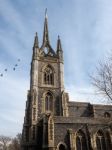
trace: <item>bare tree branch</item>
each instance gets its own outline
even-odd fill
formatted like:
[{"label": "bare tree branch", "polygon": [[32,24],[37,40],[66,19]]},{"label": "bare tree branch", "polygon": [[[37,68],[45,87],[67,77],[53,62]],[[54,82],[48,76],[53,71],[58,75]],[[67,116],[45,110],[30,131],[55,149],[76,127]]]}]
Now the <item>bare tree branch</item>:
[{"label": "bare tree branch", "polygon": [[11,141],[11,138],[7,136],[1,135],[0,136],[0,146],[2,149],[3,150],[7,150],[8,149],[8,145]]},{"label": "bare tree branch", "polygon": [[8,150],[21,150],[21,139],[22,135],[19,133],[18,133],[15,138],[13,138],[8,148]]},{"label": "bare tree branch", "polygon": [[108,59],[106,59],[106,61],[102,63],[103,62],[99,62],[97,67],[96,69],[96,73],[95,75],[91,75],[90,77],[92,82],[92,85],[96,88],[98,93],[105,97],[112,102],[112,59],[109,58],[112,58],[112,57],[108,57]]}]

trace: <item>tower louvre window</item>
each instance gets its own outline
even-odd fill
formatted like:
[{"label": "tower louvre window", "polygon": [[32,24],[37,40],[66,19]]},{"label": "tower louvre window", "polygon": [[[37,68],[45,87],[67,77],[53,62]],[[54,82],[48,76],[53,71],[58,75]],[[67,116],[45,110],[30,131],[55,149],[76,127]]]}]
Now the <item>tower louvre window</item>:
[{"label": "tower louvre window", "polygon": [[52,68],[49,66],[47,66],[44,71],[44,77],[43,81],[44,79],[44,84],[51,85],[55,84],[54,83],[54,76]]},{"label": "tower louvre window", "polygon": [[49,92],[48,92],[45,97],[45,110],[48,111],[53,111],[53,97],[51,93]]}]

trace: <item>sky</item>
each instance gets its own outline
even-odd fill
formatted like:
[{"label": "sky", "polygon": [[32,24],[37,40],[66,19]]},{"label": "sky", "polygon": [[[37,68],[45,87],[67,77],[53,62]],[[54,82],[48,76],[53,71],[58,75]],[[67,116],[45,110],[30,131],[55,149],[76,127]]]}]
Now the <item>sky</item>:
[{"label": "sky", "polygon": [[[32,55],[32,49],[34,40],[35,32],[38,32],[39,42],[40,47],[42,42],[44,18],[45,12],[46,7],[48,11],[48,22],[49,30],[50,42],[54,50],[56,49],[57,38],[59,34],[60,36],[64,53],[64,71],[65,89],[69,94],[70,100],[87,102],[94,103],[101,103],[103,102],[102,98],[96,96],[94,89],[91,84],[91,79],[90,81],[89,75],[94,73],[99,60],[103,60],[107,54],[112,48],[112,0],[71,0],[67,1],[63,0],[0,0],[0,74],[3,73],[3,77],[0,77],[0,133],[5,135],[14,136],[18,133],[22,131],[22,128],[25,111],[25,103],[27,99],[27,92],[30,86],[30,66]],[[17,65],[15,72],[13,69],[16,63]],[[18,59],[22,60],[19,63]],[[4,70],[7,68],[7,72]]]}]

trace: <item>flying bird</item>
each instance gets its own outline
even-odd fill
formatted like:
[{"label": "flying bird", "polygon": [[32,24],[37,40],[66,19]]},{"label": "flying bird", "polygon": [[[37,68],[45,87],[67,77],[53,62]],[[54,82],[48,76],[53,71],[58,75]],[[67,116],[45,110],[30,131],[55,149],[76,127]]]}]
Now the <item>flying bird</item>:
[{"label": "flying bird", "polygon": [[3,74],[0,74],[1,77],[3,77]]},{"label": "flying bird", "polygon": [[15,67],[19,66],[17,65],[19,64],[15,64]]},{"label": "flying bird", "polygon": [[[17,66],[18,66],[18,64],[21,60],[18,58],[16,63],[15,64],[12,69],[14,70],[12,71],[15,71]],[[0,77],[3,77],[4,74],[2,73],[1,72]],[[6,72],[9,70],[6,68],[3,70]],[[18,62],[18,63],[17,64],[17,62]]]},{"label": "flying bird", "polygon": [[7,69],[3,70],[6,72],[7,72]]}]

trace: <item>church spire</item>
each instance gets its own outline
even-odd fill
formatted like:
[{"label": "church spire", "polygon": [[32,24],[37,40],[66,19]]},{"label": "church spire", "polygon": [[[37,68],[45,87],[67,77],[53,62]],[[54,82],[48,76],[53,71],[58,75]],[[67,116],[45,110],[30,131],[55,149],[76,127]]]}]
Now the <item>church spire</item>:
[{"label": "church spire", "polygon": [[43,44],[41,44],[45,46],[50,45],[49,43],[49,39],[48,26],[48,18],[47,13],[47,9],[46,7],[45,13],[45,17],[44,26],[43,39]]},{"label": "church spire", "polygon": [[34,42],[34,46],[32,47],[36,48],[39,48],[38,38],[37,31],[35,37]]}]

